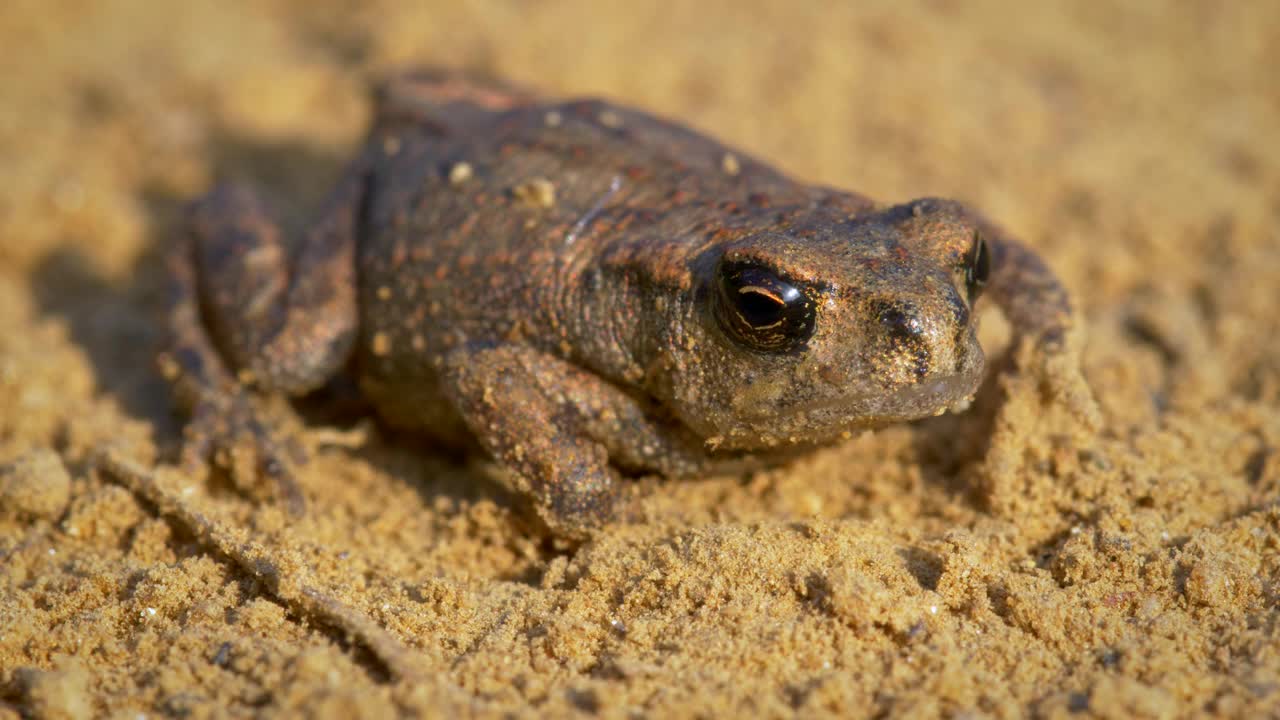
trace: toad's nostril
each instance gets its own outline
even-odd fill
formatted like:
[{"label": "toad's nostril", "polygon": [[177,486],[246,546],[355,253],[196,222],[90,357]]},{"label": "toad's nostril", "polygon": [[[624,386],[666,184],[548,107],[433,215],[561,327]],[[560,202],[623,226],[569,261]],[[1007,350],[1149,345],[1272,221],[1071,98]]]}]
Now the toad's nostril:
[{"label": "toad's nostril", "polygon": [[912,305],[899,302],[882,304],[878,312],[879,320],[893,337],[903,340],[914,340],[920,338],[924,333],[924,325],[919,316],[917,309]]}]

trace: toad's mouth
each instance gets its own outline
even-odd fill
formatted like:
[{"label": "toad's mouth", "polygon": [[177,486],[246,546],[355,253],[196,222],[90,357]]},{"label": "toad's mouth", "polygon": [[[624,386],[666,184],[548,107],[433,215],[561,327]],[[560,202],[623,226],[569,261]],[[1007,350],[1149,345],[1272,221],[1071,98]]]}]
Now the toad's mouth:
[{"label": "toad's mouth", "polygon": [[958,373],[930,379],[925,382],[889,391],[869,392],[865,391],[762,406],[744,415],[745,424],[752,426],[768,425],[776,427],[780,418],[790,418],[796,426],[837,430],[909,421],[967,409],[981,380],[981,374]]}]

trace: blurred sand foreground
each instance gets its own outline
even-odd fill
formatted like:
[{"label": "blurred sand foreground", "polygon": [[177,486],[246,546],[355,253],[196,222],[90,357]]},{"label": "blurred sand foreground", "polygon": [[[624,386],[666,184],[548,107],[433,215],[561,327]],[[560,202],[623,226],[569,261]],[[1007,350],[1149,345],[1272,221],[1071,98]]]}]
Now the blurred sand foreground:
[{"label": "blurred sand foreground", "polygon": [[[0,553],[0,716],[80,717],[410,714],[669,716],[754,715],[1256,717],[1280,715],[1280,315],[1275,308],[1280,276],[1280,3],[1041,3],[955,2],[627,4],[603,15],[597,2],[369,3],[353,14],[340,2],[48,2],[7,0],[0,20],[0,464]],[[371,432],[364,447],[324,447],[302,476],[312,511],[298,523],[226,483],[192,485],[170,471],[157,479],[223,528],[218,552],[191,527],[89,469],[90,451],[111,440],[144,465],[173,452],[179,426],[151,364],[162,275],[157,255],[182,203],[220,176],[254,178],[301,219],[363,131],[367,75],[409,62],[470,67],[560,94],[599,93],[685,119],[800,175],[894,201],[934,193],[971,201],[1039,247],[1074,290],[1089,324],[1086,370],[1108,420],[1091,440],[1019,378],[989,385],[973,411],[863,436],[778,472],[659,486],[644,502],[649,522],[615,528],[577,550],[540,538],[478,460],[469,464]],[[1015,472],[994,478],[980,461],[992,441],[1014,448]],[[369,636],[401,649],[417,673],[402,681]],[[313,408],[303,438],[315,443],[336,427]],[[1010,402],[1016,427],[992,430],[992,409]],[[997,349],[1005,336],[993,312],[983,333]]]}]

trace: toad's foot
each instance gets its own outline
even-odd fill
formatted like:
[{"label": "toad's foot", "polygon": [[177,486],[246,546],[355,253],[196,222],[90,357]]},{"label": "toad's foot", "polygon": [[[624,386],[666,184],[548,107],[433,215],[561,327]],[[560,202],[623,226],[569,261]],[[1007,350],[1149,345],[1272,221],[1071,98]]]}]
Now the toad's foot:
[{"label": "toad's foot", "polygon": [[[291,515],[298,516],[305,511],[305,498],[295,476],[295,467],[306,462],[305,452],[295,441],[280,439],[286,436],[278,430],[278,423],[269,420],[264,401],[236,383],[221,386],[196,389],[190,411],[191,417],[184,429],[179,461],[183,471],[194,478],[205,475],[211,464],[227,471],[236,487],[251,488],[264,478],[272,484]],[[189,373],[173,355],[165,354],[160,359],[163,373],[181,383],[180,374]]]},{"label": "toad's foot", "polygon": [[1033,373],[1042,389],[1050,399],[1065,406],[1088,431],[1096,431],[1104,425],[1101,412],[1081,369],[1081,346],[1083,342],[1083,331],[1078,328],[1071,328],[1061,343],[1033,343],[1028,350],[1018,353],[1025,356],[1027,360],[1018,362]]},{"label": "toad's foot", "polygon": [[594,384],[593,379],[558,359],[523,346],[464,347],[451,354],[446,363],[447,385],[452,403],[487,451],[513,472],[516,489],[534,496],[539,513],[555,533],[584,539],[595,529],[616,518],[620,492],[620,477],[610,465],[606,447],[585,433],[583,409],[573,401],[583,383]]}]

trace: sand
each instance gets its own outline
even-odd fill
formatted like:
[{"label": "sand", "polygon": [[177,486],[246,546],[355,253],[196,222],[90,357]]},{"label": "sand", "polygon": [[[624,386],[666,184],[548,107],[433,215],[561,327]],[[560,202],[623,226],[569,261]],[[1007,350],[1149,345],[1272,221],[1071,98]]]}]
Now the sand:
[{"label": "sand", "polygon": [[[659,8],[647,4],[370,2],[354,13],[338,2],[5,2],[0,15],[0,513],[0,718],[302,715],[663,716],[1280,717],[1280,245],[1280,5],[1273,3],[822,3],[706,2]],[[868,434],[774,472],[648,486],[642,522],[612,527],[578,548],[546,538],[482,460],[462,460],[315,406],[301,408],[314,460],[301,474],[310,512],[294,521],[256,489],[185,477],[170,467],[181,423],[153,366],[163,279],[158,258],[183,204],[219,177],[254,178],[299,222],[333,178],[367,122],[366,80],[377,71],[408,64],[448,65],[496,74],[558,95],[601,94],[684,119],[804,177],[894,201],[936,193],[979,206],[1043,252],[1075,294],[1089,334],[1083,364],[1106,421],[1090,434],[1023,375],[994,373],[971,411]],[[983,313],[983,339],[996,357],[1008,341],[999,313]],[[126,477],[94,468],[95,453],[109,445]]]}]

